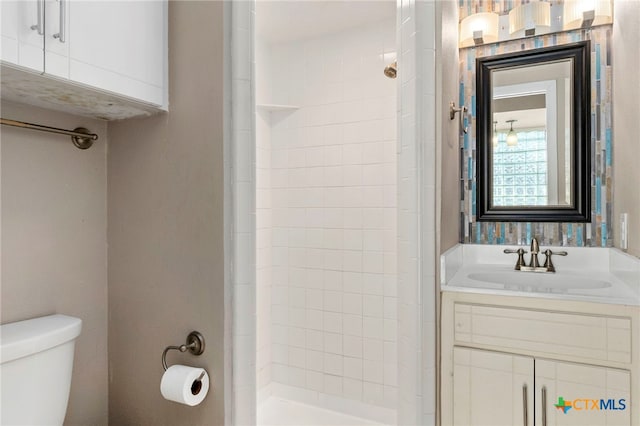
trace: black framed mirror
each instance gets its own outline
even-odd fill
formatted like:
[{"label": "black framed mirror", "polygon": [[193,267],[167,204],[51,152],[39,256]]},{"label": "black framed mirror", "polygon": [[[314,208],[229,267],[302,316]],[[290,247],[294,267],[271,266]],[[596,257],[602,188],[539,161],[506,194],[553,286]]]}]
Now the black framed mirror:
[{"label": "black framed mirror", "polygon": [[556,222],[590,222],[590,148],[591,144],[590,127],[590,41],[485,57],[476,59],[477,136],[477,221]]}]

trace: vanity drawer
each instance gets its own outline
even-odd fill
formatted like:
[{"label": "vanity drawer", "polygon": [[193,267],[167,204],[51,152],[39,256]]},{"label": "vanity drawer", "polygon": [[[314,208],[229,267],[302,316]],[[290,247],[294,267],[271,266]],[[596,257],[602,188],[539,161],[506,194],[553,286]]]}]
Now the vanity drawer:
[{"label": "vanity drawer", "polygon": [[561,313],[550,311],[506,308],[493,306],[455,303],[454,317],[455,343],[461,344],[485,345],[506,350],[531,351],[549,356],[571,356],[600,361],[631,363],[631,319],[627,317],[619,317]]}]

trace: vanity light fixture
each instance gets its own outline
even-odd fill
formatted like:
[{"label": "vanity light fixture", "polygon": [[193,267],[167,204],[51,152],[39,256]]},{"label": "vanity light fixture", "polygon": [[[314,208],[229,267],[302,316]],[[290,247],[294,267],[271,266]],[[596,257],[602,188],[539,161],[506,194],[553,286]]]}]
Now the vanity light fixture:
[{"label": "vanity light fixture", "polygon": [[612,7],[611,0],[565,0],[563,9],[564,21],[563,30],[571,30],[579,28],[588,28],[592,26],[607,24],[612,23]]},{"label": "vanity light fixture", "polygon": [[470,15],[464,18],[460,24],[460,47],[467,47],[487,43],[492,43],[498,41],[499,21],[499,14],[492,12],[484,12]]},{"label": "vanity light fixture", "polygon": [[543,1],[535,1],[523,4],[512,9],[509,13],[509,33],[512,38],[517,38],[547,33],[551,30],[551,6],[549,2]]},{"label": "vanity light fixture", "polygon": [[517,120],[512,119],[510,120],[506,120],[507,123],[510,123],[510,129],[507,135],[506,141],[508,146],[516,146],[518,143],[518,138],[516,133],[513,129],[513,122],[516,122]]},{"label": "vanity light fixture", "polygon": [[498,135],[497,131],[496,126],[498,122],[497,121],[493,121],[494,127],[494,131],[492,140],[493,146],[494,148],[498,146]]}]

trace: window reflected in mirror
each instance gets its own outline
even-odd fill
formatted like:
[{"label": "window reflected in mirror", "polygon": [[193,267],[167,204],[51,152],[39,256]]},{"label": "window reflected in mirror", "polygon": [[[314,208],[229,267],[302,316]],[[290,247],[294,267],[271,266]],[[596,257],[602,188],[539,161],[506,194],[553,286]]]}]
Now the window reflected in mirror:
[{"label": "window reflected in mirror", "polygon": [[491,152],[491,163],[493,167],[493,206],[567,206],[571,204],[571,95],[571,82],[572,64],[570,59],[525,67],[501,69],[492,73],[493,96],[492,101],[492,119],[494,123],[493,148]]}]

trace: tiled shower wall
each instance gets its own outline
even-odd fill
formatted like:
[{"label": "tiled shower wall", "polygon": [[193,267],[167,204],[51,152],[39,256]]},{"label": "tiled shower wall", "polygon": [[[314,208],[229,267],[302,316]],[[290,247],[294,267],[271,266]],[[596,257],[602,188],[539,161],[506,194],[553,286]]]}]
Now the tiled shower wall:
[{"label": "tiled shower wall", "polygon": [[[272,280],[271,377],[274,382],[395,409],[397,392],[396,177],[396,82],[383,76],[384,66],[396,59],[382,54],[396,51],[395,19],[324,37],[270,46],[267,66],[271,91],[268,99],[261,99],[258,87],[258,103],[296,105],[299,109],[271,113],[271,162]],[[260,185],[260,156],[258,151],[258,189]]]},{"label": "tiled shower wall", "polygon": [[256,333],[256,358],[257,390],[261,389],[271,381],[271,304],[272,282],[272,231],[271,208],[271,148],[270,113],[264,110],[258,110],[256,114]]},{"label": "tiled shower wall", "polygon": [[[467,116],[469,133],[464,136],[464,145],[461,151],[461,181],[462,185],[461,240],[466,243],[505,244],[526,244],[535,236],[545,245],[580,246],[612,246],[613,239],[612,230],[612,101],[611,93],[612,81],[611,26],[603,26],[588,30],[566,32],[469,48],[460,50],[460,103],[471,108]],[[475,94],[475,61],[478,57],[576,42],[582,40],[591,40],[591,202],[592,218],[591,223],[539,223],[475,222],[476,207],[476,103]]]}]

